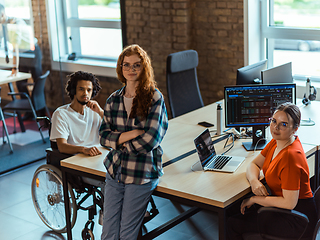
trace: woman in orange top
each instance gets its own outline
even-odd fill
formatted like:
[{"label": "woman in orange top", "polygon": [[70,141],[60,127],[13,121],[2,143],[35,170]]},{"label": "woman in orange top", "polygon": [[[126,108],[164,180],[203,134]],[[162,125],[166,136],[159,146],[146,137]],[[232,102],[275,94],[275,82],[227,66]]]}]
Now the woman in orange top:
[{"label": "woman in orange top", "polygon": [[[270,131],[273,138],[255,159],[248,166],[246,175],[251,187],[254,196],[244,200],[241,205],[240,210],[241,213],[228,219],[228,238],[233,240],[242,239],[242,234],[250,232],[258,232],[257,219],[257,211],[260,206],[269,206],[287,209],[294,209],[307,215],[309,219],[309,225],[303,237],[311,239],[317,219],[317,212],[312,192],[310,187],[309,170],[306,157],[300,141],[298,137],[294,135],[300,124],[301,114],[299,109],[296,105],[289,103],[285,103],[278,106],[270,121]],[[299,228],[299,224],[288,219],[284,218],[278,218],[271,221],[279,221],[281,229],[272,229],[270,232],[283,233],[283,237],[296,237],[295,230]],[[269,196],[267,189],[259,180],[260,171],[262,168],[266,182],[272,192]],[[253,204],[253,208],[249,209]]]}]

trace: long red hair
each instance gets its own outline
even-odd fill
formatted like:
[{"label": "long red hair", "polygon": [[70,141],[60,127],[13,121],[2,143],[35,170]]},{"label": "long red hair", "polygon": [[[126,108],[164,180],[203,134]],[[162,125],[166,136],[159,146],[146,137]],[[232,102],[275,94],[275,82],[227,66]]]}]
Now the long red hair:
[{"label": "long red hair", "polygon": [[138,79],[139,83],[136,90],[136,95],[133,101],[132,110],[131,108],[130,118],[133,118],[137,116],[143,119],[147,117],[148,113],[148,109],[151,108],[153,95],[156,88],[156,83],[154,77],[154,72],[151,64],[151,60],[147,53],[137,44],[133,44],[126,47],[119,56],[117,63],[116,71],[118,76],[119,81],[126,85],[126,80],[123,75],[122,68],[123,61],[125,56],[138,55],[141,60],[142,67],[141,72]]}]

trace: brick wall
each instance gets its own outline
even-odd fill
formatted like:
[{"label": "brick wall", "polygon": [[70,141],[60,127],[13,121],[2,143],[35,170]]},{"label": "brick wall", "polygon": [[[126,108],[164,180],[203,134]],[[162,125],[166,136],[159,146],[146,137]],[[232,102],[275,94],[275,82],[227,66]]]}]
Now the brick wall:
[{"label": "brick wall", "polygon": [[[136,43],[143,47],[149,54],[152,60],[156,79],[159,88],[166,97],[166,56],[171,53],[188,49],[197,50],[199,55],[198,78],[201,92],[205,105],[223,98],[223,85],[235,84],[236,70],[244,65],[243,40],[243,0],[237,0],[126,0],[127,32],[128,44]],[[50,69],[50,55],[47,26],[45,7],[45,0],[32,0],[34,19],[35,35],[39,40],[39,44],[44,54],[43,64],[44,70]],[[51,72],[46,88],[48,106],[53,109],[62,104],[60,75],[65,83],[65,77],[68,73]],[[121,86],[116,79],[99,77],[103,90],[98,97],[99,104],[104,105],[106,97]]]}]

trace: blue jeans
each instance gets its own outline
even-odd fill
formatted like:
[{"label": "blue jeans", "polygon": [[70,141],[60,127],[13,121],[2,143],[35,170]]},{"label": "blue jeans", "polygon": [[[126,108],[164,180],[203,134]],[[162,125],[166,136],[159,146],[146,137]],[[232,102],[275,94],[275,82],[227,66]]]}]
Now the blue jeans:
[{"label": "blue jeans", "polygon": [[107,172],[106,177],[104,199],[104,203],[103,226],[101,240],[133,240],[137,239],[142,222],[152,193],[159,181],[158,179],[153,179],[149,182],[141,185],[133,184],[125,184],[118,182],[119,177],[117,174],[115,179],[112,179]]}]

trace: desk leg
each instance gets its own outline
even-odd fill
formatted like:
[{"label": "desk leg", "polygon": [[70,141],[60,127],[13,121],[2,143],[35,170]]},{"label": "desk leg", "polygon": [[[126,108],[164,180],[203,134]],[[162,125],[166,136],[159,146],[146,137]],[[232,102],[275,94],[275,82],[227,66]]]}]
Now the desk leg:
[{"label": "desk leg", "polygon": [[219,240],[226,240],[226,224],[227,226],[226,221],[227,220],[226,217],[227,217],[226,214],[226,210],[224,209],[219,209],[218,214],[219,222],[218,220],[219,224]]},{"label": "desk leg", "polygon": [[67,174],[66,170],[65,172],[63,166],[61,169],[62,173],[63,187],[64,200],[65,208],[66,225],[67,227],[67,238],[68,240],[72,240],[72,232],[70,218],[71,218],[70,209],[70,205],[68,193],[68,187]]},{"label": "desk leg", "polygon": [[[22,118],[20,112],[17,112],[17,115],[21,131],[21,132],[25,132],[25,126],[24,126]],[[8,83],[9,88],[10,92],[14,92],[14,89],[12,83]],[[12,99],[14,100],[17,98],[14,96],[12,96]]]}]

